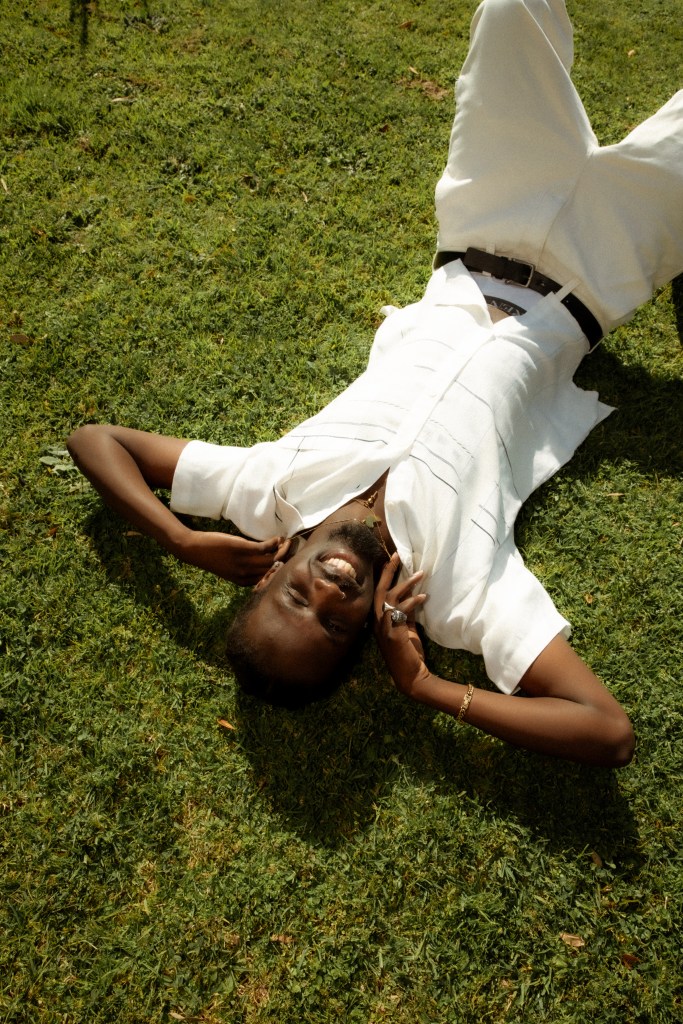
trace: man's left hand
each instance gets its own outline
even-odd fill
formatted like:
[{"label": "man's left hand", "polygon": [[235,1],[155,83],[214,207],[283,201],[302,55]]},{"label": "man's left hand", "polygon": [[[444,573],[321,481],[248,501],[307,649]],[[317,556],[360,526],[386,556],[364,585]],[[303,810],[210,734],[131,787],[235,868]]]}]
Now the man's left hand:
[{"label": "man's left hand", "polygon": [[[425,664],[423,647],[415,625],[415,609],[428,598],[424,593],[413,594],[413,590],[423,578],[423,572],[417,572],[404,581],[392,586],[393,581],[400,564],[398,555],[394,554],[383,570],[374,594],[374,634],[388,669],[398,690],[408,696],[417,697],[420,686],[428,681],[430,674]],[[392,623],[390,610],[382,611],[385,603],[406,614],[406,623],[397,625]]]}]

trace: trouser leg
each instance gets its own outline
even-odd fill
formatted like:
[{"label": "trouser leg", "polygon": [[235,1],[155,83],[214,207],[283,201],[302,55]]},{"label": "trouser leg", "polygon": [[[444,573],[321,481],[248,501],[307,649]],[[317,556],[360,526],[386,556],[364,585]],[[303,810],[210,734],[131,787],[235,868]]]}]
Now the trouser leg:
[{"label": "trouser leg", "polygon": [[485,0],[473,18],[470,49],[456,89],[456,111],[446,169],[436,188],[439,249],[460,251],[472,246],[527,260],[563,285],[575,281],[575,294],[593,311],[606,331],[621,323],[661,285],[683,270],[683,92],[616,146],[600,148],[569,74],[572,61],[572,32],[562,0]]},{"label": "trouser leg", "polygon": [[537,262],[553,219],[567,198],[596,140],[569,73],[573,57],[572,29],[562,0],[484,0],[473,18],[468,55],[456,86],[456,109],[447,165],[436,189],[436,209],[439,227],[438,248],[457,251],[470,245]]},{"label": "trouser leg", "polygon": [[626,321],[639,306],[649,300],[655,290],[683,271],[683,89],[654,115],[635,129],[618,144],[594,150],[571,195],[553,223],[545,247],[558,266],[580,266],[583,280],[581,297],[600,319],[606,331]]}]

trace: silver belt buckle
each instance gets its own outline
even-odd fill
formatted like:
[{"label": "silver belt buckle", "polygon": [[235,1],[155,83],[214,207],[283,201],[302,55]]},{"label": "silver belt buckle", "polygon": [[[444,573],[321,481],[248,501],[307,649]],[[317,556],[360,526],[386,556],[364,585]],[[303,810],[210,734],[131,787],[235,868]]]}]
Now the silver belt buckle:
[{"label": "silver belt buckle", "polygon": [[523,282],[512,280],[508,278],[503,278],[504,283],[528,288],[530,285],[536,269],[534,264],[511,257],[505,257],[515,264],[525,268],[528,270],[528,275],[527,280]]},{"label": "silver belt buckle", "polygon": [[[493,254],[470,246],[465,253],[463,263],[475,272],[483,274],[488,277],[494,278],[508,284],[529,288],[536,270],[535,264],[512,257]],[[527,273],[527,281],[517,281],[505,276],[505,270],[511,263],[524,268]]]}]

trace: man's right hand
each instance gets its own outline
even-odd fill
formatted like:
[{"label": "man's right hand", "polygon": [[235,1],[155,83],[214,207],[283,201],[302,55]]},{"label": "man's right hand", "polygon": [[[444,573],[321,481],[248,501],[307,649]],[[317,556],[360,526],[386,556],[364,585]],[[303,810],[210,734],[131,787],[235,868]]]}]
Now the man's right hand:
[{"label": "man's right hand", "polygon": [[276,561],[284,559],[291,541],[282,537],[274,537],[261,542],[223,533],[188,530],[172,550],[177,557],[186,563],[211,572],[220,577],[241,586],[248,586],[257,583],[273,565]]}]

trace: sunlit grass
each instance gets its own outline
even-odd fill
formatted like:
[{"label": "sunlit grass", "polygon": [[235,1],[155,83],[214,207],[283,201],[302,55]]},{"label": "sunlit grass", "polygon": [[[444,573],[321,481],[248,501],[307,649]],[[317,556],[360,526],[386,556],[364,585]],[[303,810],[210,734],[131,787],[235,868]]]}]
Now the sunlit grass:
[{"label": "sunlit grass", "polygon": [[[222,662],[221,637],[238,596],[235,590],[176,563],[118,521],[58,455],[71,428],[99,420],[239,445],[274,437],[331,398],[363,368],[381,305],[416,300],[427,280],[434,241],[433,186],[448,147],[453,73],[464,55],[473,3],[252,1],[7,2],[1,8],[0,319],[2,466],[0,470],[2,691],[0,1019],[15,1022],[359,1022],[575,1022],[674,1024],[682,1013],[683,775],[680,667],[683,663],[681,349],[670,288],[606,343],[580,371],[580,382],[619,408],[566,469],[528,504],[518,529],[525,556],[574,625],[574,643],[631,712],[638,736],[637,760],[620,773],[582,769],[515,751],[401,700],[370,652],[352,681],[327,705],[296,716],[269,711],[238,696]],[[614,142],[672,93],[679,77],[683,13],[679,0],[577,5],[577,77],[602,141]],[[445,673],[485,681],[477,659],[431,649],[432,663]]]}]

